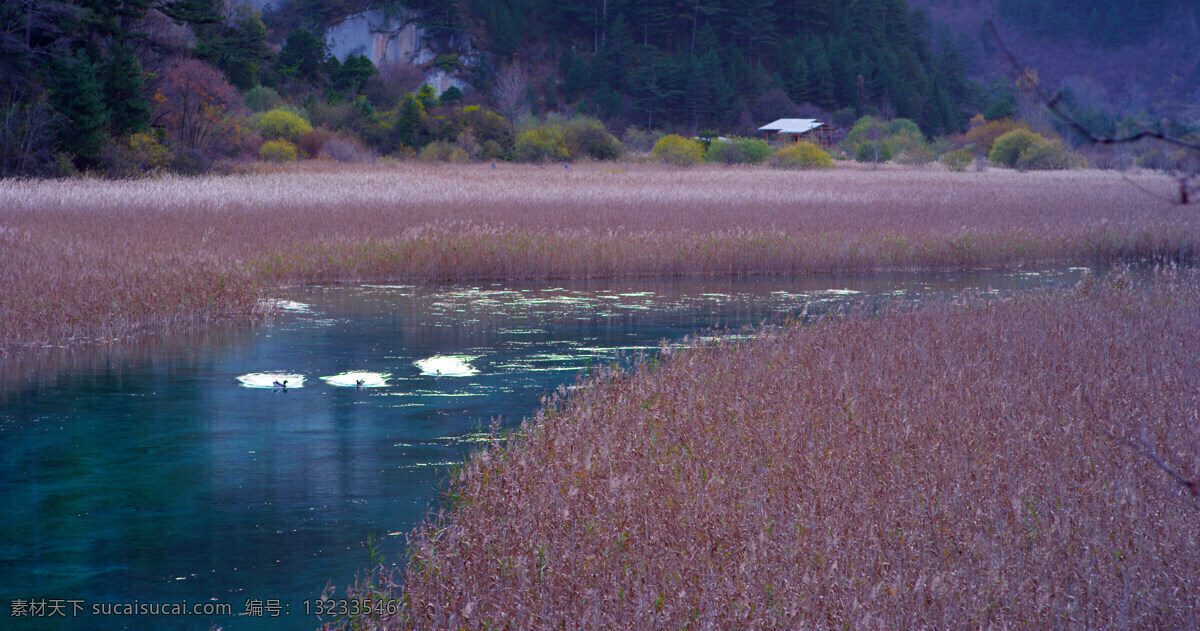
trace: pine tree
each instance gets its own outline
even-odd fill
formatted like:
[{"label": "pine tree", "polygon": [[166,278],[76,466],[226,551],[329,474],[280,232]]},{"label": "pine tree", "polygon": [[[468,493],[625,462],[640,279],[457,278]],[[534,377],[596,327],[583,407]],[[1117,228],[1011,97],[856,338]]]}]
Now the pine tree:
[{"label": "pine tree", "polygon": [[719,88],[724,83],[719,58],[715,49],[708,49],[691,64],[685,96],[685,114],[692,125],[698,128],[709,124],[721,98]]},{"label": "pine tree", "polygon": [[787,92],[790,98],[798,104],[812,101],[810,89],[811,82],[808,61],[802,56],[797,56],[791,67],[791,71],[784,81]]},{"label": "pine tree", "polygon": [[812,102],[823,109],[831,110],[836,108],[835,89],[833,70],[823,47],[818,43],[810,49],[810,82],[808,91],[812,98]]},{"label": "pine tree", "polygon": [[[187,24],[193,25],[206,24],[217,24],[221,22],[221,17],[215,0],[171,0],[160,4],[157,9],[180,25]],[[100,2],[111,3],[110,0],[99,0]]]},{"label": "pine tree", "polygon": [[425,108],[413,94],[408,94],[402,99],[394,129],[396,137],[400,144],[414,148],[418,148],[424,145],[424,128]]},{"label": "pine tree", "polygon": [[144,82],[141,64],[126,45],[113,44],[110,48],[108,57],[105,61],[102,74],[104,83],[103,87],[104,101],[109,113],[109,125],[114,136],[122,137],[147,128],[150,118],[150,104],[144,93]]},{"label": "pine tree", "polygon": [[224,71],[230,82],[242,90],[246,90],[258,84],[258,75],[260,64],[270,59],[270,50],[266,45],[267,30],[258,13],[243,10],[238,13],[232,22],[201,28],[206,34],[197,45],[195,51],[200,57],[212,63]]},{"label": "pine tree", "polygon": [[52,81],[51,104],[63,119],[57,136],[62,149],[75,157],[80,166],[94,166],[106,141],[105,133],[108,123],[108,114],[102,96],[102,86],[98,80],[95,66],[86,53],[81,51],[74,57],[54,64]]},{"label": "pine tree", "polygon": [[280,52],[278,59],[280,74],[290,77],[295,77],[313,83],[321,82],[324,74],[324,64],[328,57],[328,51],[323,41],[311,32],[305,29],[297,29],[288,36]]}]

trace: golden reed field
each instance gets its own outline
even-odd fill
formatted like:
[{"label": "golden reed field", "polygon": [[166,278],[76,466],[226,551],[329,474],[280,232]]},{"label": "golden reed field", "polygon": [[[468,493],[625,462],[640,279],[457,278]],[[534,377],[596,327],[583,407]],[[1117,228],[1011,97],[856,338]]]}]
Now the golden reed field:
[{"label": "golden reed field", "polygon": [[[566,399],[553,400],[506,442],[478,453],[455,474],[441,510],[409,537],[404,567],[367,574],[351,596],[401,602],[395,617],[341,621],[354,628],[885,629],[912,628],[1200,628],[1200,308],[1200,281],[1193,271],[1168,270],[1134,281],[1130,274],[1012,300],[977,300],[768,329],[747,341],[691,345],[625,370],[601,370]],[[788,273],[1194,260],[1200,250],[1198,210],[1166,202],[1173,182],[1154,176],[1089,171],[960,173],[897,167],[802,172],[708,166],[686,170],[646,164],[402,166],[305,165],[241,175],[120,181],[0,181],[0,351],[123,340],[145,331],[196,331],[217,320],[265,317],[262,299],[282,285],[305,283]]]},{"label": "golden reed field", "polygon": [[685,170],[656,165],[602,163],[561,166],[497,165],[301,166],[241,175],[131,180],[0,180],[0,349],[113,341],[144,331],[170,331],[232,316],[261,315],[260,299],[282,284],[374,280],[426,281],[655,275],[782,273],[910,268],[944,268],[1193,257],[1200,239],[1194,211],[1161,201],[1142,188],[1170,193],[1170,182],[1153,175],[1127,177],[1098,171],[949,173],[933,169],[843,167],[815,173],[755,168],[704,167]]},{"label": "golden reed field", "polygon": [[722,342],[683,350],[639,366],[635,372],[601,374],[527,423],[507,445],[477,453],[450,484],[447,509],[410,536],[402,590],[385,570],[359,586],[358,597],[401,596],[402,612],[358,628],[407,629],[1200,629],[1200,482],[1191,491],[1154,463],[1151,454],[1193,481],[1200,481],[1200,286],[1194,273],[1167,273],[1156,280],[1088,282],[1068,291],[870,316],[860,315],[768,331],[746,342]]}]

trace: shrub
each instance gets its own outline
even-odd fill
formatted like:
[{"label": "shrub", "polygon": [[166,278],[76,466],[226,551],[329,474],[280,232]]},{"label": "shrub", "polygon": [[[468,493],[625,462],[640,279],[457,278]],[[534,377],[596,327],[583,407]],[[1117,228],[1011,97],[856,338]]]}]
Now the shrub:
[{"label": "shrub", "polygon": [[1134,156],[1133,149],[1127,146],[1093,146],[1091,150],[1087,155],[1087,161],[1093,166],[1098,169],[1126,171],[1134,165]]},{"label": "shrub", "polygon": [[262,132],[264,138],[268,140],[284,139],[293,142],[297,141],[302,136],[313,130],[309,122],[296,113],[282,108],[276,108],[262,115],[258,120],[258,126]]},{"label": "shrub", "polygon": [[236,154],[238,158],[246,160],[253,160],[257,158],[258,152],[263,142],[263,138],[258,130],[251,127],[246,127],[241,129],[238,139]]},{"label": "shrub", "polygon": [[983,115],[984,119],[988,121],[994,121],[1012,117],[1015,110],[1011,100],[1007,99],[1002,99],[993,103]]},{"label": "shrub", "polygon": [[514,158],[519,161],[526,162],[561,161],[568,160],[569,152],[564,134],[560,126],[552,125],[543,125],[528,129],[517,134],[514,144]]},{"label": "shrub", "polygon": [[923,140],[923,136],[918,125],[910,119],[903,118],[899,118],[891,121],[889,125],[889,133],[892,135],[897,135],[913,137]]},{"label": "shrub", "polygon": [[1027,125],[1007,119],[984,122],[981,116],[977,120],[973,120],[972,127],[964,134],[956,139],[958,144],[965,148],[969,145],[973,145],[975,155],[987,158],[991,151],[996,140],[1009,132],[1016,130],[1029,130]]},{"label": "shrub", "polygon": [[863,116],[856,121],[841,143],[853,153],[859,144],[867,140],[886,138],[890,133],[890,126],[889,122],[874,116]]},{"label": "shrub", "polygon": [[1048,140],[1040,138],[1022,151],[1021,151],[1015,165],[1019,170],[1064,170],[1070,168],[1072,161],[1071,155],[1066,151],[1061,142]]},{"label": "shrub", "polygon": [[1167,171],[1194,172],[1196,168],[1192,161],[1194,160],[1184,148],[1172,151],[1156,147],[1139,155],[1134,162],[1139,168]]},{"label": "shrub", "polygon": [[272,162],[291,162],[297,160],[297,149],[295,145],[286,140],[277,139],[265,142],[259,149],[259,157],[264,160]]},{"label": "shrub", "polygon": [[[336,104],[328,103],[322,100],[317,100],[308,107],[309,119],[310,124],[315,127],[323,127],[333,130],[339,130],[353,126],[360,113],[356,111],[355,102],[347,101]],[[358,97],[363,99],[367,106],[371,107],[364,97]]]},{"label": "shrub", "polygon": [[100,163],[107,177],[122,178],[139,177],[147,173],[169,167],[171,162],[170,152],[153,134],[145,132],[135,132],[124,143],[113,139],[101,150]]},{"label": "shrub", "polygon": [[710,162],[728,164],[742,164],[745,160],[745,156],[738,142],[733,140],[719,139],[714,139],[709,144],[707,152],[705,154],[705,161]]},{"label": "shrub", "polygon": [[705,157],[705,161],[729,164],[759,164],[767,160],[771,153],[770,147],[764,140],[755,138],[744,138],[722,139],[717,138],[710,141]]},{"label": "shrub", "polygon": [[865,162],[880,163],[889,161],[892,157],[893,153],[893,148],[889,139],[877,139],[875,140],[866,140],[857,145],[855,152],[855,160],[859,162]]},{"label": "shrub", "polygon": [[599,160],[612,160],[620,157],[623,148],[620,142],[611,134],[599,120],[591,117],[582,116],[571,119],[563,125],[564,136],[567,144],[569,154],[571,158],[585,156]]},{"label": "shrub", "polygon": [[349,163],[367,163],[375,161],[375,154],[368,149],[356,138],[334,135],[325,141],[321,155],[338,162]]},{"label": "shrub", "polygon": [[418,155],[418,159],[424,162],[449,162],[462,164],[470,161],[469,157],[465,150],[451,143],[442,141],[438,141],[429,144],[422,148]]},{"label": "shrub", "polygon": [[278,107],[282,104],[282,99],[278,93],[272,88],[265,86],[256,86],[243,94],[243,101],[248,109],[255,112],[263,112]]},{"label": "shrub", "polygon": [[1018,129],[1006,133],[995,140],[992,148],[988,155],[989,162],[1011,168],[1015,167],[1022,151],[1041,140],[1046,140],[1040,136],[1026,129]]},{"label": "shrub", "polygon": [[215,161],[210,155],[197,150],[185,150],[177,151],[173,157],[171,164],[171,169],[178,173],[186,175],[199,175],[208,172],[212,167]]},{"label": "shrub", "polygon": [[829,154],[816,145],[806,141],[800,141],[790,146],[779,149],[771,156],[770,161],[771,166],[782,168],[828,168],[834,166]]},{"label": "shrub", "polygon": [[895,159],[902,164],[911,165],[924,165],[936,159],[937,155],[929,146],[916,123],[908,119],[895,119],[890,124],[888,141]]},{"label": "shrub", "polygon": [[1025,129],[1018,129],[1007,133],[996,140],[988,157],[988,161],[1007,167],[1022,170],[1056,170],[1067,169],[1074,165],[1084,166],[1086,162],[1082,157],[1067,151],[1060,141],[1047,138]]},{"label": "shrub", "polygon": [[973,156],[966,150],[961,149],[949,152],[942,156],[941,161],[950,171],[957,172],[964,172],[973,160]]},{"label": "shrub", "polygon": [[433,65],[447,73],[451,73],[460,68],[462,66],[459,55],[455,54],[442,54],[437,56],[433,62]]},{"label": "shrub", "polygon": [[644,131],[635,125],[630,125],[624,130],[622,138],[624,146],[628,151],[637,152],[646,152],[650,151],[656,142],[662,137],[662,133]]},{"label": "shrub", "polygon": [[331,134],[327,130],[319,129],[310,129],[307,133],[303,134],[295,143],[304,156],[310,158],[317,158],[321,153],[327,140],[328,140]]},{"label": "shrub", "polygon": [[496,159],[506,155],[512,150],[514,142],[514,134],[512,126],[509,121],[502,116],[492,111],[475,106],[463,107],[463,120],[476,141],[480,146],[480,157],[487,159]]},{"label": "shrub", "polygon": [[703,155],[703,147],[700,142],[682,137],[676,134],[672,134],[661,138],[655,143],[651,152],[652,156],[663,162],[677,166],[690,166],[699,161]]},{"label": "shrub", "polygon": [[128,148],[131,156],[139,165],[143,169],[161,169],[167,167],[170,162],[170,154],[167,148],[161,144],[154,135],[146,132],[138,132],[131,135],[128,141]]},{"label": "shrub", "polygon": [[760,164],[766,161],[771,155],[771,148],[765,140],[757,138],[738,138],[737,142],[743,156],[745,162],[751,164]]},{"label": "shrub", "polygon": [[486,140],[480,144],[479,158],[486,160],[492,160],[504,158],[506,154],[503,147],[496,140]]},{"label": "shrub", "polygon": [[905,147],[896,159],[899,163],[907,165],[925,165],[934,161],[938,157],[928,145],[922,144]]},{"label": "shrub", "polygon": [[923,138],[915,123],[904,118],[889,122],[872,116],[864,116],[857,121],[842,143],[843,148],[858,161],[878,163],[890,160],[895,152],[897,145],[906,146],[919,143],[923,145]]}]

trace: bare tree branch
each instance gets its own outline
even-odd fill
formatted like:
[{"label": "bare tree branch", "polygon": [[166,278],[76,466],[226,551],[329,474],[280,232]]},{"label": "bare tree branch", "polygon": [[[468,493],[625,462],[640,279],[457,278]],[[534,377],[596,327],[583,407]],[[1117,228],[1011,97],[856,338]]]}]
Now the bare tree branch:
[{"label": "bare tree branch", "polygon": [[511,120],[515,120],[526,111],[526,92],[528,88],[528,79],[518,60],[514,59],[499,72],[496,78],[494,92],[497,103],[503,113]]}]

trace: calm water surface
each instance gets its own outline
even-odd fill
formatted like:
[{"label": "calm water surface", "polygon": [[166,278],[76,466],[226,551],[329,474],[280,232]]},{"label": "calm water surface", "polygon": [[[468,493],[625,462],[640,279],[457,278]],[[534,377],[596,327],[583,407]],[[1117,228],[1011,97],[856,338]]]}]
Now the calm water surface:
[{"label": "calm water surface", "polygon": [[[923,300],[975,292],[1005,293],[1077,282],[1082,268],[1040,272],[990,272],[755,279],[428,286],[317,287],[289,291],[276,324],[229,331],[195,343],[156,343],[142,353],[91,357],[85,368],[49,370],[8,383],[0,396],[0,627],[21,629],[210,629],[311,629],[319,623],[305,608],[332,581],[339,593],[369,561],[368,538],[390,562],[402,557],[404,538],[436,501],[449,469],[482,440],[493,418],[508,427],[532,413],[542,395],[573,381],[591,365],[611,361],[620,353],[654,352],[661,343],[714,327],[734,330],[806,312],[811,316],[852,304]],[[180,603],[229,605],[235,615],[140,616],[93,614],[93,606],[111,603]],[[48,615],[61,603],[65,617],[10,617],[19,601],[44,601]],[[241,615],[257,601],[265,606],[262,616]],[[287,390],[270,385],[288,377]]]}]

